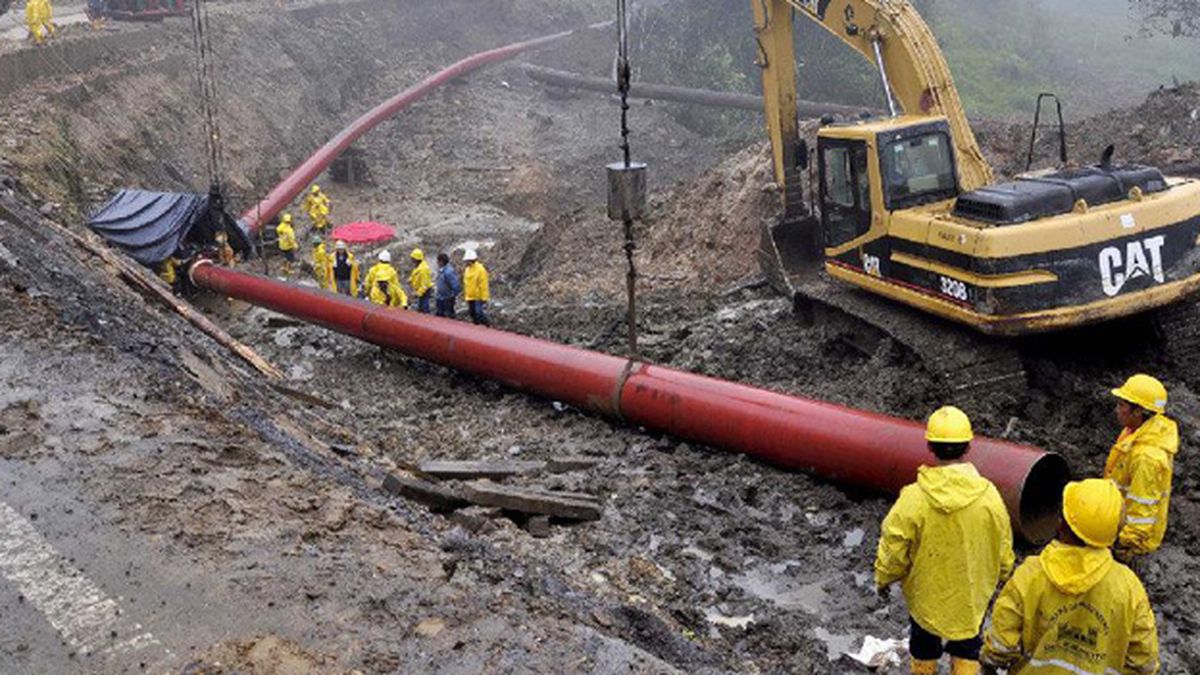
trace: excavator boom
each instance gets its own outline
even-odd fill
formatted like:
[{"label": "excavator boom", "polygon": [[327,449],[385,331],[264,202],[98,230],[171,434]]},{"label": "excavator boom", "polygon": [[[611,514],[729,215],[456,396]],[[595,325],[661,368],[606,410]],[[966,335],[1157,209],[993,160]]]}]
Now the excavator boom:
[{"label": "excavator boom", "polygon": [[786,172],[794,166],[796,139],[796,98],[793,17],[795,12],[813,21],[852,48],[871,63],[878,66],[875,47],[877,42],[882,68],[900,111],[908,115],[944,116],[948,121],[956,153],[959,186],[965,192],[991,183],[993,174],[974,137],[944,56],[928,26],[908,1],[902,0],[751,0],[756,22],[755,29],[759,45],[759,64],[763,71],[764,106],[771,138],[777,180],[786,195],[789,188],[799,188],[788,183]]}]

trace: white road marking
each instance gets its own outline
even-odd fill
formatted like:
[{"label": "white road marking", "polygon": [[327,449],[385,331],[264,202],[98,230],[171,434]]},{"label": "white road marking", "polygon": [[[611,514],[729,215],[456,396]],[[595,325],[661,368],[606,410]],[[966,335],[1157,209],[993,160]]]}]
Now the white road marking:
[{"label": "white road marking", "polygon": [[125,615],[118,603],[75,568],[40,534],[28,520],[5,503],[0,502],[0,574],[14,584],[29,603],[40,612],[69,645],[81,655],[94,654],[107,658],[141,652],[138,660],[160,662],[171,654],[149,631]]}]

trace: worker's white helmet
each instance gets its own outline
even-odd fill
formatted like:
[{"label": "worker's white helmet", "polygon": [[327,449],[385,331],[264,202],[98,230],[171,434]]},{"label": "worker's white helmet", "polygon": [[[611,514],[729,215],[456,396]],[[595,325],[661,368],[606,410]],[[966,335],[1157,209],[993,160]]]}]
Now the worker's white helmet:
[{"label": "worker's white helmet", "polygon": [[469,262],[477,260],[478,258],[476,251],[473,249],[468,249],[464,252],[463,259],[465,262]]},{"label": "worker's white helmet", "polygon": [[341,240],[337,240],[335,244],[335,250],[346,250],[347,246],[345,242]]},{"label": "worker's white helmet", "polygon": [[378,260],[382,262],[390,262],[391,258],[390,251],[385,250],[378,253]]}]

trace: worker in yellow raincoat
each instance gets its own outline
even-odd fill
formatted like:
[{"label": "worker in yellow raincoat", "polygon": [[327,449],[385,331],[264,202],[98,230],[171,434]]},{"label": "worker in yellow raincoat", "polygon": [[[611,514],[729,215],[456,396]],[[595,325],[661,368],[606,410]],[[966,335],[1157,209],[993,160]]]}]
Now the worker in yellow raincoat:
[{"label": "worker in yellow raincoat", "polygon": [[278,240],[278,246],[285,259],[284,268],[284,274],[290,276],[293,270],[293,266],[296,260],[296,251],[298,247],[292,222],[292,216],[286,212],[282,217],[280,222],[276,228]]},{"label": "worker in yellow raincoat", "polygon": [[165,260],[160,263],[158,273],[160,278],[175,290],[177,287],[179,280],[177,269],[181,261],[174,256],[170,256]]},{"label": "worker in yellow raincoat", "polygon": [[331,203],[328,197],[323,193],[318,185],[314,184],[311,188],[310,192],[303,200],[301,206],[309,217],[316,231],[323,232],[328,225],[328,218],[330,211]]},{"label": "worker in yellow raincoat", "polygon": [[390,307],[408,308],[408,299],[402,287],[400,278],[394,267],[390,264],[391,258],[390,253],[386,250],[379,253],[377,262],[368,272],[363,289],[372,304]]},{"label": "worker in yellow raincoat", "polygon": [[467,302],[469,314],[475,324],[490,326],[490,320],[486,311],[486,306],[490,298],[489,278],[487,270],[479,260],[476,250],[470,249],[465,251],[463,256],[464,266],[463,276],[464,298]]},{"label": "worker in yellow raincoat", "polygon": [[333,255],[327,256],[327,262],[325,276],[327,289],[336,293],[358,298],[360,270],[358,262],[343,240],[336,241]]},{"label": "worker in yellow raincoat", "polygon": [[1162,542],[1166,528],[1173,473],[1173,461],[1179,446],[1178,425],[1164,414],[1168,393],[1160,381],[1146,374],[1132,375],[1120,388],[1111,391],[1117,399],[1114,413],[1122,430],[1106,461],[1103,477],[1115,482],[1125,497],[1124,523],[1114,547],[1117,558],[1137,569],[1137,558],[1157,550]]},{"label": "worker in yellow raincoat", "polygon": [[56,28],[53,23],[52,8],[49,0],[27,0],[26,7],[26,17],[27,27],[31,35],[37,44],[41,44],[46,36],[52,36],[55,32]]},{"label": "worker in yellow raincoat", "polygon": [[980,476],[967,455],[973,435],[969,418],[959,409],[948,406],[936,410],[927,421],[926,439],[937,464],[920,467],[916,483],[905,487],[882,524],[875,565],[875,581],[882,598],[888,598],[890,585],[900,581],[910,614],[910,636],[911,672],[935,675],[943,652],[950,653],[952,675],[979,673],[980,632],[988,604],[997,587],[1011,574],[1014,562],[1011,524],[1000,494],[991,482]]},{"label": "worker in yellow raincoat", "polygon": [[1109,548],[1116,540],[1124,501],[1121,492],[1111,481],[1095,478],[1067,484],[1063,494],[1063,516],[1057,536],[1039,555],[1027,558],[1002,590],[994,607],[981,658],[990,667],[1007,668],[1011,674],[1030,675],[1045,673],[1080,674],[1153,674],[1159,667],[1155,618],[1142,583],[1128,567],[1114,560]]},{"label": "worker in yellow raincoat", "polygon": [[224,231],[218,231],[215,236],[215,244],[217,251],[218,261],[222,266],[229,267],[234,267],[236,260],[235,250],[228,244],[228,234]]},{"label": "worker in yellow raincoat", "polygon": [[313,235],[310,239],[310,243],[312,247],[312,263],[314,275],[319,287],[324,288],[328,286],[326,274],[327,274],[329,256],[326,250],[324,241],[322,237],[318,235]]},{"label": "worker in yellow raincoat", "polygon": [[432,273],[425,259],[423,252],[420,248],[413,248],[409,258],[415,263],[409,277],[409,283],[417,302],[417,307],[420,312],[429,314],[431,310],[431,301],[433,293]]}]

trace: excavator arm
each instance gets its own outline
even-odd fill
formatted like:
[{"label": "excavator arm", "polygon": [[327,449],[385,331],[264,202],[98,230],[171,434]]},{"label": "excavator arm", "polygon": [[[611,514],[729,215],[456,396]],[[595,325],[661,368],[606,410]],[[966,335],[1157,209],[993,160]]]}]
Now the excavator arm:
[{"label": "excavator arm", "polygon": [[787,200],[789,190],[798,191],[788,175],[796,166],[795,154],[797,147],[795,61],[793,17],[797,13],[815,22],[848,45],[874,65],[882,67],[898,112],[913,115],[945,116],[948,120],[955,147],[960,186],[965,192],[991,183],[992,172],[974,137],[944,56],[928,26],[908,1],[902,0],[750,0],[754,11],[759,64],[763,72],[764,107],[772,147],[776,178]]}]

